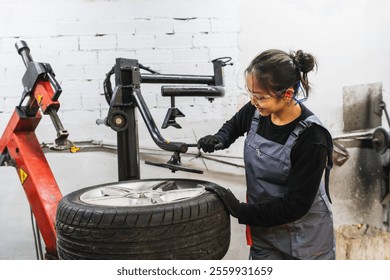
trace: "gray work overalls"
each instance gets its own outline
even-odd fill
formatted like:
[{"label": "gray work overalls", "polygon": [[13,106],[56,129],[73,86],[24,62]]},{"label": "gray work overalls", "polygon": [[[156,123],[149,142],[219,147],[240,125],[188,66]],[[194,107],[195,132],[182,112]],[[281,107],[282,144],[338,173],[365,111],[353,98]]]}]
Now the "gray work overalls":
[{"label": "gray work overalls", "polygon": [[[251,248],[251,259],[280,259],[280,255],[298,259],[335,259],[335,251],[333,227],[333,220],[328,192],[322,181],[314,201],[308,212],[298,220],[279,226],[269,227],[247,226],[247,241]],[[269,141],[256,133],[259,122],[259,113],[256,111],[247,137],[245,141],[244,158],[246,170],[247,190],[247,199],[249,203],[257,203],[282,197],[287,193],[287,180],[291,166],[290,156],[292,147],[302,131],[313,123],[322,126],[318,118],[314,114],[299,123],[289,137],[284,145]],[[325,174],[326,186],[329,180],[329,171],[332,166],[331,150],[333,146],[331,136],[327,130],[328,138],[328,162]],[[265,256],[262,252],[268,252]],[[260,252],[257,256],[255,251]]]}]

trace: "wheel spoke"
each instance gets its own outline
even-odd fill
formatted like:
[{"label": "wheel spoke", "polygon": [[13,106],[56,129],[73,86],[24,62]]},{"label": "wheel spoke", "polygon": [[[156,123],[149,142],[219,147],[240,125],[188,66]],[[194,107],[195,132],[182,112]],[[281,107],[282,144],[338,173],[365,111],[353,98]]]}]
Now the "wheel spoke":
[{"label": "wheel spoke", "polygon": [[157,182],[144,184],[127,182],[125,183],[119,183],[109,186],[105,186],[87,191],[80,196],[80,200],[86,203],[91,204],[113,206],[143,206],[170,203],[187,199],[201,195],[205,192],[204,186],[198,183],[195,187],[189,188],[186,186],[181,186],[172,181],[161,181]]}]

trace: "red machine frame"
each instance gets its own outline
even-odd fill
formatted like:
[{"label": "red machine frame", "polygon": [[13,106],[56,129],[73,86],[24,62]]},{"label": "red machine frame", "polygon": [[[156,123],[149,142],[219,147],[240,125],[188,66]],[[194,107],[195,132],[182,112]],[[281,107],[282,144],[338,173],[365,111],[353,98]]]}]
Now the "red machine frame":
[{"label": "red machine frame", "polygon": [[[29,48],[25,42],[21,41],[16,44],[17,50],[22,56],[27,68],[26,74],[23,78],[23,83],[25,87],[22,99],[19,105],[15,109],[7,126],[0,140],[0,165],[7,165],[14,166],[16,169],[46,246],[46,250],[45,259],[57,259],[55,220],[56,209],[59,201],[62,197],[60,190],[34,131],[42,118],[39,108],[43,114],[49,114],[55,124],[58,134],[57,143],[66,143],[67,139],[67,133],[63,128],[58,118],[57,113],[60,105],[57,100],[61,92],[61,89],[55,79],[54,74],[49,64],[37,63],[33,62],[29,52]],[[26,97],[28,97],[27,104],[23,106]]]}]

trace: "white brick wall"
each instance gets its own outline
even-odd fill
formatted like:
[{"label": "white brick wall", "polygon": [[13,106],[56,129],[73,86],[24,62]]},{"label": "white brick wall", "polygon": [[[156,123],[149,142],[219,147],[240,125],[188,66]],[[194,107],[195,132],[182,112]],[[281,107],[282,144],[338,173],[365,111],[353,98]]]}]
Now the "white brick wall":
[{"label": "white brick wall", "polygon": [[195,18],[189,18],[185,19],[176,19],[175,26],[174,24],[174,29],[175,33],[188,33],[190,32],[194,34],[201,33],[208,33],[212,30],[211,29],[210,19],[204,18],[199,18],[201,19]]},{"label": "white brick wall", "polygon": [[108,50],[117,49],[117,36],[114,34],[110,35],[88,36],[84,36],[80,37],[79,49],[82,51],[101,50]]},{"label": "white brick wall", "polygon": [[155,35],[153,34],[133,34],[126,33],[122,34],[118,34],[118,49],[122,49],[125,50],[130,48],[130,49],[134,50],[151,49],[155,47]]},{"label": "white brick wall", "polygon": [[[214,1],[196,0],[183,1],[177,0],[158,1],[154,0],[114,0],[100,1],[78,0],[63,1],[59,0],[26,1],[18,0],[0,0],[0,130],[2,131],[22,92],[21,78],[25,70],[22,62],[14,47],[15,42],[21,39],[27,42],[35,61],[50,63],[63,89],[60,113],[73,140],[84,140],[92,137],[103,138],[106,134],[100,126],[97,130],[94,119],[107,112],[107,106],[103,93],[102,82],[106,74],[114,64],[117,57],[138,59],[140,63],[167,74],[192,74],[209,75],[213,74],[211,60],[219,56],[233,56],[237,61],[239,53],[237,40],[240,28],[238,8],[238,0],[228,1],[218,0]],[[212,104],[195,98],[180,98],[175,103],[188,113],[188,123],[211,117],[222,118],[222,115],[211,114],[211,110],[218,112],[232,103],[237,95],[236,83],[232,81],[236,67],[229,69],[227,95],[226,101],[219,100]],[[160,85],[142,85],[142,91],[156,121],[160,124],[170,103],[170,98],[161,98]],[[52,129],[49,122],[45,122],[40,130],[40,135],[44,135],[47,127],[52,137]],[[140,133],[140,138],[150,138],[150,135]],[[203,112],[210,114],[199,114]]]},{"label": "white brick wall", "polygon": [[135,21],[135,32],[141,34],[168,34],[173,33],[173,20],[171,19],[163,19],[157,18],[155,19],[151,18],[147,18],[149,19],[139,20]]}]

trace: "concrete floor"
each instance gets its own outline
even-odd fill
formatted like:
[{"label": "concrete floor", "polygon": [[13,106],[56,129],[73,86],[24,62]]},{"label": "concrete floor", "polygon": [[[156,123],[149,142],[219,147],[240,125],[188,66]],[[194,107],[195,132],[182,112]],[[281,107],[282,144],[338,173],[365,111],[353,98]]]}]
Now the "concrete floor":
[{"label": "concrete floor", "polygon": [[[0,187],[2,195],[0,197],[0,260],[32,260],[36,258],[29,206],[18,176],[14,168],[10,167],[0,167]],[[65,195],[74,190],[93,185],[117,181],[116,152],[104,152],[100,151],[88,152],[84,151],[75,154],[65,153],[45,153],[62,194]],[[230,188],[241,201],[245,198],[244,172],[242,168],[222,164],[209,160],[205,160],[208,171],[200,158],[182,157],[183,164],[189,167],[205,170],[204,174],[198,174],[183,172],[172,173],[167,169],[143,164],[145,160],[165,162],[169,159],[170,154],[162,155],[151,151],[141,152],[141,178],[188,178],[212,181],[222,186]],[[232,234],[230,247],[224,259],[232,260],[237,259],[248,259],[249,251],[245,241],[245,226],[238,224],[236,219],[231,218]]]}]

